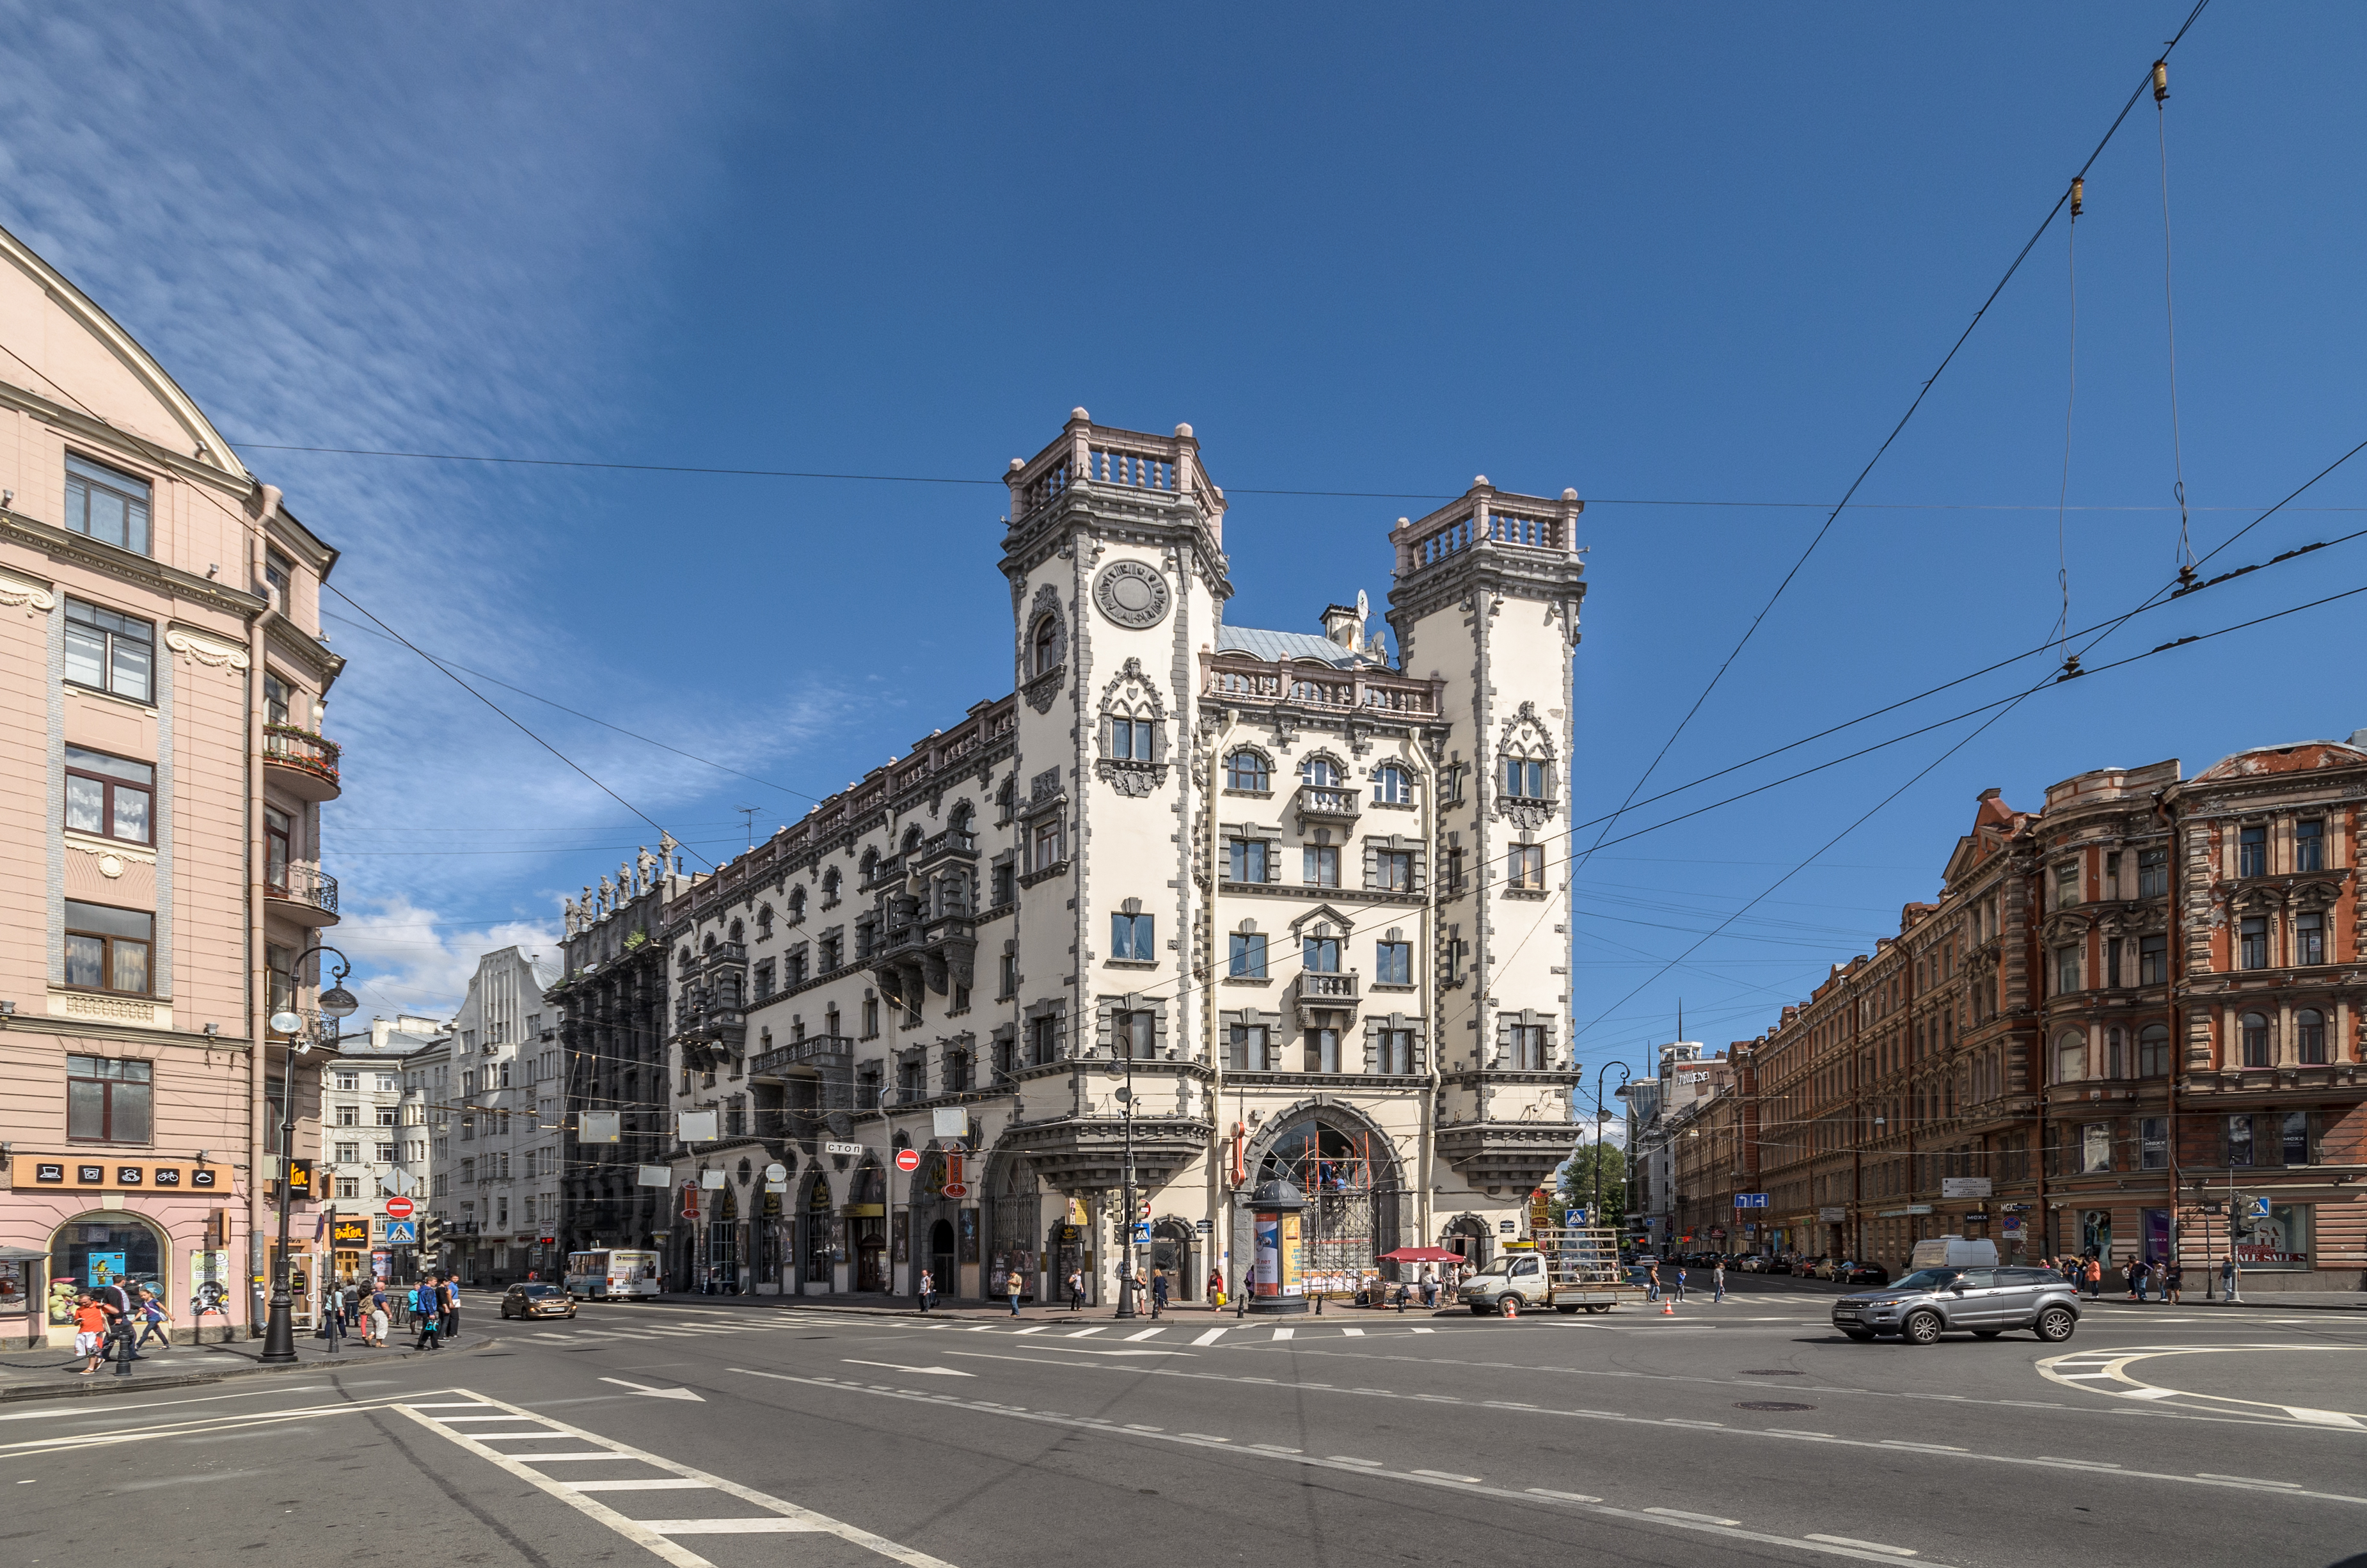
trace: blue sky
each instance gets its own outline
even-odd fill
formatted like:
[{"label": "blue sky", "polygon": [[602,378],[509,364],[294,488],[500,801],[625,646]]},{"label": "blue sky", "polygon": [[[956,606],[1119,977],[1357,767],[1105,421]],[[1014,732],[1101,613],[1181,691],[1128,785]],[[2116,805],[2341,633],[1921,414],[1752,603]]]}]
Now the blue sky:
[{"label": "blue sky", "polygon": [[[1583,818],[1617,805],[2091,148],[2187,1],[2077,8],[1442,7],[961,10],[900,6],[361,9],[142,5],[79,14],[0,2],[0,216],[141,335],[345,560],[336,583],[425,648],[769,782],[753,783],[495,689],[515,714],[707,855],[769,830],[1006,684],[997,485],[719,479],[361,460],[261,449],[277,443],[989,480],[1049,438],[1072,404],[1138,429],[1190,421],[1229,493],[1236,622],[1307,629],[1324,601],[1387,587],[1389,522],[1469,482],[1586,495],[1591,568],[1575,788]],[[1692,791],[1625,818],[1581,873],[1572,960],[1582,1060],[1638,1059],[1684,1004],[1693,1038],[1745,1039],[1931,892],[1983,787],[2033,806],[2047,782],[2099,766],[2185,759],[2367,726],[2350,600],[2042,693],[1969,741],[1672,971],[1660,968],[1964,739],[1961,723],[1659,831],[1624,836],[1731,790]],[[2184,468],[2201,551],[2367,436],[2361,294],[2367,12],[2215,3],[2174,56],[2168,113]],[[2046,642],[2056,622],[2068,321],[2065,233],[2057,222],[1865,486],[1693,721],[1647,795]],[[552,942],[557,901],[652,835],[413,654],[333,619],[351,667],[329,709],[350,782],[329,827],[367,1011],[447,1007],[481,948]],[[2078,237],[2078,380],[2063,543],[2076,626],[2140,603],[2176,568],[2156,110],[2147,97],[2090,172]],[[2365,540],[2251,575],[2141,617],[2090,655],[2091,664],[2367,583]],[[2367,524],[2366,457],[2212,562],[2238,565]],[[2031,685],[2039,659],[1792,755],[1812,763]]]}]

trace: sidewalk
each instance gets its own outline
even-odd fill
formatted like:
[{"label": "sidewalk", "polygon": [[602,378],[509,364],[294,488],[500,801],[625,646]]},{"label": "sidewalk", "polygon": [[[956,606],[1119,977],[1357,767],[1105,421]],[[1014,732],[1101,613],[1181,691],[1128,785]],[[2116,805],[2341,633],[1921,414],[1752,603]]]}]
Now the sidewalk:
[{"label": "sidewalk", "polygon": [[[696,1292],[667,1292],[654,1299],[661,1301],[731,1308],[815,1311],[899,1317],[922,1316],[909,1297],[873,1292],[799,1296],[708,1295]],[[1072,1312],[1062,1302],[1025,1304],[1017,1316],[1027,1322],[1087,1324],[1112,1321],[1116,1311],[1114,1301]],[[959,1302],[943,1297],[929,1316],[961,1321],[989,1321],[1012,1317],[1007,1300]],[[1232,1303],[1212,1312],[1204,1302],[1171,1303],[1159,1321],[1215,1323],[1232,1320],[1237,1314]],[[1359,1307],[1337,1298],[1326,1301],[1322,1316],[1396,1312],[1392,1307]],[[1467,1315],[1467,1308],[1425,1310],[1415,1304],[1403,1314],[1410,1317]],[[1138,1303],[1137,1316],[1147,1324],[1152,1316],[1147,1301]],[[1304,1319],[1314,1322],[1318,1315],[1311,1306]]]},{"label": "sidewalk", "polygon": [[470,1334],[464,1317],[464,1336],[447,1351],[426,1352],[409,1349],[410,1335],[399,1335],[391,1348],[368,1348],[351,1337],[334,1356],[307,1332],[298,1335],[295,1363],[263,1364],[263,1339],[241,1337],[227,1343],[176,1345],[167,1352],[152,1347],[134,1360],[130,1376],[119,1375],[116,1362],[104,1362],[96,1374],[80,1376],[83,1360],[73,1354],[71,1332],[41,1350],[28,1350],[19,1342],[0,1352],[0,1403],[29,1400],[102,1396],[208,1384],[232,1378],[294,1371],[319,1372],[428,1355],[463,1354],[492,1344],[481,1330]]}]

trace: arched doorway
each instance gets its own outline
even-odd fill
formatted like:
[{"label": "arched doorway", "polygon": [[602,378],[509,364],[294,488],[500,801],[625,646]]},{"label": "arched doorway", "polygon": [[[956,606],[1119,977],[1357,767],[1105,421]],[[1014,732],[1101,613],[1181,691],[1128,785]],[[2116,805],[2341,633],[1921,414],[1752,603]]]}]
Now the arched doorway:
[{"label": "arched doorway", "polygon": [[1021,1295],[1031,1298],[1041,1296],[1042,1256],[1036,1241],[1041,1233],[1041,1187],[1034,1165],[1022,1156],[1004,1160],[991,1186],[989,1245],[986,1290],[1006,1295],[1005,1275],[1015,1272],[1021,1278]]},{"label": "arched doorway", "polygon": [[1483,1267],[1488,1260],[1489,1238],[1485,1222],[1476,1217],[1466,1214],[1450,1221],[1443,1229],[1439,1244],[1463,1256],[1465,1272]]},{"label": "arched doorway", "polygon": [[737,1292],[740,1282],[738,1202],[735,1189],[729,1186],[717,1190],[712,1217],[708,1226],[708,1279],[717,1291]]},{"label": "arched doorway", "polygon": [[115,1284],[127,1288],[142,1283],[169,1301],[164,1273],[169,1256],[160,1232],[144,1221],[122,1212],[85,1214],[57,1229],[51,1244],[49,1301],[51,1323],[72,1322],[72,1290],[81,1285]]},{"label": "arched doorway", "polygon": [[1399,1166],[1387,1137],[1345,1107],[1327,1105],[1283,1114],[1256,1158],[1256,1181],[1286,1180],[1297,1187],[1308,1201],[1303,1219],[1307,1288],[1353,1291],[1364,1278],[1380,1273],[1379,1255],[1397,1248],[1402,1183]]},{"label": "arched doorway", "polygon": [[1153,1272],[1165,1272],[1172,1301],[1180,1301],[1197,1299],[1198,1267],[1195,1233],[1191,1224],[1177,1219],[1162,1220],[1154,1229],[1149,1265]]},{"label": "arched doorway", "polygon": [[811,1176],[799,1221],[804,1232],[800,1255],[802,1260],[801,1289],[809,1292],[826,1292],[833,1287],[832,1227],[832,1208],[828,1182],[819,1170]]},{"label": "arched doorway", "polygon": [[939,1219],[932,1225],[928,1238],[928,1268],[939,1294],[954,1295],[957,1287],[955,1227],[948,1220]]},{"label": "arched doorway", "polygon": [[868,1160],[855,1175],[847,1208],[851,1244],[856,1270],[853,1287],[857,1291],[885,1292],[890,1289],[884,1171],[875,1160]]}]

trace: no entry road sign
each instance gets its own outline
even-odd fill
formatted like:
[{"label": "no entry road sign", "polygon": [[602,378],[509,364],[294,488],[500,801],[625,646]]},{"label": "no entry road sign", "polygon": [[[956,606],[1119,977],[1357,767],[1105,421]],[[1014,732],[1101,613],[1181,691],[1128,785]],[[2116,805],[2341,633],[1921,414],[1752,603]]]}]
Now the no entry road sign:
[{"label": "no entry road sign", "polygon": [[407,1197],[396,1196],[387,1199],[384,1207],[385,1215],[391,1220],[407,1220],[414,1213],[414,1202]]},{"label": "no entry road sign", "polygon": [[896,1166],[900,1172],[911,1173],[916,1171],[921,1162],[921,1156],[918,1151],[908,1148],[898,1152],[895,1158]]}]

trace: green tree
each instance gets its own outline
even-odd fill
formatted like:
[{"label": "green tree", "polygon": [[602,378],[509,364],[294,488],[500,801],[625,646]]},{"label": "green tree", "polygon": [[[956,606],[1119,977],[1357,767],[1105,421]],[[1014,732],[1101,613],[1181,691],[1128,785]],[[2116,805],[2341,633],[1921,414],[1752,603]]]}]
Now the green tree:
[{"label": "green tree", "polygon": [[1624,1227],[1626,1204],[1625,1157],[1624,1150],[1614,1144],[1581,1144],[1564,1169],[1557,1198],[1564,1209],[1592,1209],[1595,1200],[1597,1171],[1600,1167],[1602,1214],[1611,1217],[1607,1220],[1591,1215],[1590,1224]]}]

